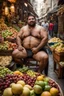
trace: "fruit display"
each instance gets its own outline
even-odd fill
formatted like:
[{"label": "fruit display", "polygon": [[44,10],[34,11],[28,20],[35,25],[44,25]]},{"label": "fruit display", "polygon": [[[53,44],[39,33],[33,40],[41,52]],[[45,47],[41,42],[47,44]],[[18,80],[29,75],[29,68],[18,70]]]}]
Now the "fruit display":
[{"label": "fruit display", "polygon": [[1,23],[0,26],[0,31],[5,30],[9,29],[8,28],[6,24],[5,23]]},{"label": "fruit display", "polygon": [[0,66],[8,66],[12,60],[12,56],[0,56]]},{"label": "fruit display", "polygon": [[28,69],[28,66],[23,66],[22,68],[18,68],[17,70],[23,73],[27,71],[28,71],[29,67]]},{"label": "fruit display", "polygon": [[37,73],[31,70],[28,70],[27,73],[29,76],[35,77]]},{"label": "fruit display", "polygon": [[16,43],[12,43],[7,41],[2,42],[4,43],[0,43],[0,50],[13,50],[17,48],[17,47]]},{"label": "fruit display", "polygon": [[[35,76],[30,76],[26,73],[28,72],[21,74],[7,74],[2,77],[0,77],[0,95],[3,96],[63,96],[60,91],[58,84],[53,80],[51,78],[47,77],[46,76],[39,73],[35,74]],[[21,73],[20,70],[19,72]]]},{"label": "fruit display", "polygon": [[0,43],[0,50],[7,50],[9,45],[8,46],[8,41],[4,41],[6,42]]},{"label": "fruit display", "polygon": [[64,42],[60,39],[55,37],[51,39],[48,41],[50,47],[52,51],[55,51],[59,53],[64,52]]},{"label": "fruit display", "polygon": [[56,52],[61,53],[59,52],[64,52],[64,44],[60,42],[59,42],[55,44],[50,47],[53,48]]},{"label": "fruit display", "polygon": [[59,52],[57,53],[64,52],[64,44],[61,44],[55,48],[55,51]]},{"label": "fruit display", "polygon": [[[3,78],[6,74],[12,74],[13,72],[7,68],[3,67],[0,67],[0,78]],[[0,82],[1,84],[1,80]],[[2,79],[2,80],[3,80],[4,79]]]},{"label": "fruit display", "polygon": [[11,38],[12,39],[16,38],[18,32],[17,32],[15,28],[11,27],[8,27],[8,29],[3,31],[2,32],[2,38],[3,36],[6,40],[6,38]]},{"label": "fruit display", "polygon": [[63,42],[60,38],[54,37],[55,38],[51,38],[48,42],[48,43],[55,42]]},{"label": "fruit display", "polygon": [[12,36],[12,32],[10,30],[6,30],[2,32],[2,37],[7,38],[5,37]]}]

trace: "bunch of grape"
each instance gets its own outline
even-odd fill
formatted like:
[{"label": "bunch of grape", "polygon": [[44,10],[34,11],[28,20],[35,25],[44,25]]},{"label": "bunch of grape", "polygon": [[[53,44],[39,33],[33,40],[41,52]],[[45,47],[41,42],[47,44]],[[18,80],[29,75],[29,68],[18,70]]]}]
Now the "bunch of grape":
[{"label": "bunch of grape", "polygon": [[35,83],[37,76],[33,77],[29,76],[28,74],[24,74],[22,77],[25,83],[33,87]]},{"label": "bunch of grape", "polygon": [[37,76],[33,77],[29,76],[28,74],[24,74],[23,76],[20,75],[8,74],[6,76],[2,77],[0,77],[0,91],[1,91],[10,86],[11,83],[16,83],[20,80],[26,81],[25,82],[25,83],[33,87],[35,83]]},{"label": "bunch of grape", "polygon": [[18,81],[19,77],[18,75],[8,74],[6,76],[2,77],[0,77],[0,89],[1,91],[10,86],[11,83],[16,83]]}]

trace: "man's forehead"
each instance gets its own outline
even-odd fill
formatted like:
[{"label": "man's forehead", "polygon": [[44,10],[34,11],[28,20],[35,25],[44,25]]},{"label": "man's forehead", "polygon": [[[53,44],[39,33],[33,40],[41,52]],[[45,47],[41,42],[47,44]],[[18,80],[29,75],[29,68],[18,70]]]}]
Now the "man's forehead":
[{"label": "man's forehead", "polygon": [[34,16],[29,16],[28,19],[35,18]]}]

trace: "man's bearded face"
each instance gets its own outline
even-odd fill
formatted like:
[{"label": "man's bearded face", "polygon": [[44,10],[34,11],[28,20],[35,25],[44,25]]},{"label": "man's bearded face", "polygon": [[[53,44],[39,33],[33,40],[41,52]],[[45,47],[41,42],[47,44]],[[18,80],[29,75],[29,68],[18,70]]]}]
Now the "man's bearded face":
[{"label": "man's bearded face", "polygon": [[34,27],[36,23],[36,21],[34,17],[33,16],[29,16],[28,19],[28,25],[32,27]]}]

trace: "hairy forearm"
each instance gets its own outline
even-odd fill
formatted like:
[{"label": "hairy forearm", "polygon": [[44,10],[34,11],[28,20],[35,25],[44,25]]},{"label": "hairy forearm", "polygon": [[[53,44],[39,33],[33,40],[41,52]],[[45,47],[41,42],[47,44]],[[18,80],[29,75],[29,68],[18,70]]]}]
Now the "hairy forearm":
[{"label": "hairy forearm", "polygon": [[43,38],[37,48],[39,50],[45,46],[47,44],[48,38]]},{"label": "hairy forearm", "polygon": [[22,42],[20,37],[18,35],[17,40],[17,42],[18,46],[22,46]]}]

